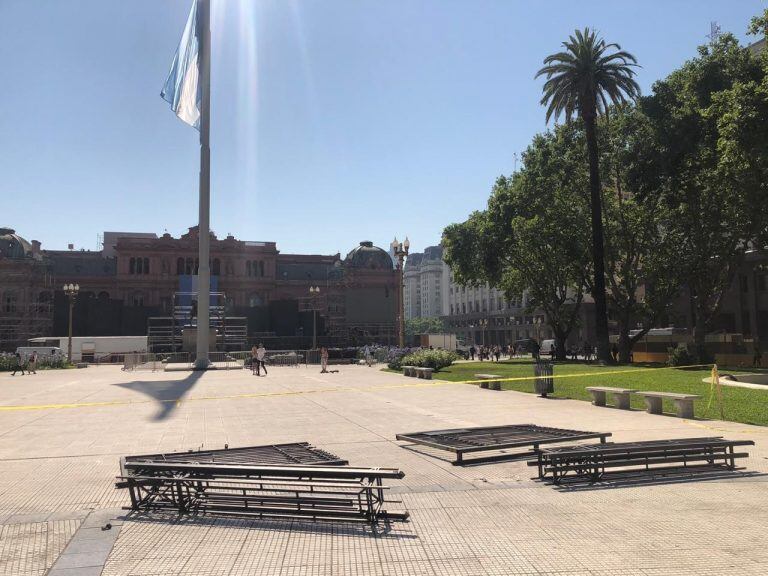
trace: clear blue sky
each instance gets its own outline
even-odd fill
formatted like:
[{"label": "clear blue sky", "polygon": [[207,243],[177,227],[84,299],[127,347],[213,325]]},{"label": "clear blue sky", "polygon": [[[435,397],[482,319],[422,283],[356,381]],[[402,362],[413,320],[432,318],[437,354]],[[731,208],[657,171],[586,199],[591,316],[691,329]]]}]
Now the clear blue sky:
[{"label": "clear blue sky", "polygon": [[[636,55],[641,65],[639,80],[644,91],[691,56],[706,39],[712,19],[744,41],[749,18],[767,7],[762,0],[579,1],[443,0],[213,0],[212,228],[221,236],[231,233],[242,239],[276,241],[281,252],[344,253],[366,238],[385,247],[394,235],[408,234],[416,251],[439,240],[443,227],[484,206],[495,177],[513,170],[513,153],[522,151],[535,133],[545,129],[543,110],[539,105],[541,81],[533,80],[544,56],[554,51],[575,27],[591,26]],[[14,227],[22,236],[41,240],[47,249],[95,248],[97,233],[107,230],[181,233],[197,221],[198,133],[179,121],[159,95],[190,8],[190,0],[0,0],[0,226]]]}]

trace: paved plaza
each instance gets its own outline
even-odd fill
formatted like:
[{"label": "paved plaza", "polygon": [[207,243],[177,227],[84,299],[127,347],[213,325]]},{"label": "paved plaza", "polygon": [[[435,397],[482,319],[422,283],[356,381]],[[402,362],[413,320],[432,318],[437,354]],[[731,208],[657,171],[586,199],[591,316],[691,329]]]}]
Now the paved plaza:
[{"label": "paved plaza", "polygon": [[[768,429],[740,424],[688,420],[594,407],[584,402],[541,398],[516,392],[492,392],[468,385],[416,380],[366,367],[348,366],[333,374],[320,374],[316,368],[276,368],[260,379],[243,370],[200,373],[124,372],[115,367],[43,372],[35,376],[0,375],[0,576],[127,575],[474,575],[763,575],[768,573]],[[411,514],[411,521],[380,528],[343,524],[213,518],[156,518],[124,516],[127,494],[113,488],[121,455],[305,441],[349,460],[352,465],[400,468],[406,475],[393,494]],[[732,439],[754,439],[745,471],[716,480],[597,486],[589,489],[557,488],[532,479],[534,469],[519,461],[463,467],[451,466],[448,454],[419,448],[405,449],[395,438],[396,433],[442,428],[515,423],[612,432],[614,441],[722,435]]]}]

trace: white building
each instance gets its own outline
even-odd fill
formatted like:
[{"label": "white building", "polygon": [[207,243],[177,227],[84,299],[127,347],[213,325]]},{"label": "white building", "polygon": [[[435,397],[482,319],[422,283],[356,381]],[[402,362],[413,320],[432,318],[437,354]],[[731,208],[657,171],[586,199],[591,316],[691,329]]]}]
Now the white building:
[{"label": "white building", "polygon": [[409,255],[404,270],[404,302],[406,319],[425,317],[439,317],[448,315],[449,309],[449,292],[450,268],[442,259],[443,250],[441,246],[432,246],[426,248],[423,253],[413,253]]}]

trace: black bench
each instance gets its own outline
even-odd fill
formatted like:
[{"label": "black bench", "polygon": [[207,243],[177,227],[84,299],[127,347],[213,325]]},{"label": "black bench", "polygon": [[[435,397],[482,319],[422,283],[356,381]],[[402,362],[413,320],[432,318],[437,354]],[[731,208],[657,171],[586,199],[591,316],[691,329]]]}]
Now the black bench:
[{"label": "black bench", "polygon": [[[528,457],[538,453],[540,445],[599,438],[602,443],[612,433],[601,433],[545,427],[529,424],[512,425],[441,430],[397,434],[396,439],[456,453],[454,465],[473,464]],[[530,446],[532,451],[492,455],[465,460],[464,455],[470,453],[496,451]]]},{"label": "black bench", "polygon": [[136,511],[168,510],[180,514],[208,514],[244,517],[350,521],[375,524],[382,520],[407,520],[408,512],[389,512],[383,508],[386,503],[401,502],[384,499],[388,488],[382,481],[403,478],[405,473],[395,469],[346,467],[342,466],[283,466],[169,462],[123,461],[123,474],[117,478],[116,487],[129,490],[131,502],[129,509]]},{"label": "black bench", "polygon": [[731,441],[718,437],[708,437],[622,443],[612,443],[545,448],[539,452],[537,461],[528,462],[529,466],[537,466],[539,478],[550,480],[554,483],[587,481],[591,483],[612,477],[629,477],[639,475],[666,475],[723,469],[736,470],[736,459],[748,457],[747,452],[736,452],[735,447],[755,444],[750,440]]}]

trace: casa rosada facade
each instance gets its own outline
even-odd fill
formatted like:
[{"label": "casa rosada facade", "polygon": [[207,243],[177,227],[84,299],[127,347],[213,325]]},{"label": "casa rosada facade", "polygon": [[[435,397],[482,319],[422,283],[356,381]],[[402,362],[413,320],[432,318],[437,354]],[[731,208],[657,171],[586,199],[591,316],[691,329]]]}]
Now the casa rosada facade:
[{"label": "casa rosada facade", "polygon": [[[145,335],[152,318],[173,316],[180,294],[195,293],[199,234],[195,226],[177,238],[167,234],[105,232],[102,251],[43,250],[38,242],[28,242],[10,229],[0,229],[0,349],[9,349],[37,336],[61,336],[67,334],[69,302],[61,287],[65,284],[78,284],[80,289],[75,302],[73,328],[75,336]],[[212,233],[210,246],[211,288],[226,316],[245,319],[249,339],[260,338],[303,339],[292,343],[294,348],[314,337],[333,345],[364,342],[394,343],[396,336],[398,274],[388,253],[369,242],[361,242],[346,255],[281,254],[275,242],[254,242],[239,240],[230,235],[220,240]]]}]

